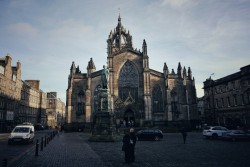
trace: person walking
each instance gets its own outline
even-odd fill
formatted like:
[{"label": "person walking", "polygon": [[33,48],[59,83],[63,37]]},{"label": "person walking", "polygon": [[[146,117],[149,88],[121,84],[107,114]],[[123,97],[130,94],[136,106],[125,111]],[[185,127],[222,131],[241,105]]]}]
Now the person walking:
[{"label": "person walking", "polygon": [[183,138],[184,145],[186,142],[187,132],[183,126],[181,129],[181,133]]}]

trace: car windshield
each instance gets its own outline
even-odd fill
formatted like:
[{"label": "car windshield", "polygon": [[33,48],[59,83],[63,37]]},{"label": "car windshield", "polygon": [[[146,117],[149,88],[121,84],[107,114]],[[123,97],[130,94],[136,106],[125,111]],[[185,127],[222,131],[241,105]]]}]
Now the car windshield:
[{"label": "car windshield", "polygon": [[29,129],[31,128],[23,127],[16,127],[13,131],[13,132],[18,133],[24,133],[29,132]]}]

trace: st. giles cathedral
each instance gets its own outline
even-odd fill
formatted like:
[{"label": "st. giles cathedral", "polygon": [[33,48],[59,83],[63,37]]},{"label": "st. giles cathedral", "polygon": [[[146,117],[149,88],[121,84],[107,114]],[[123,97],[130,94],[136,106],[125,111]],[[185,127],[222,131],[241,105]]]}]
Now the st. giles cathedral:
[{"label": "st. giles cathedral", "polygon": [[170,72],[167,65],[163,63],[163,71],[161,72],[149,68],[149,56],[147,53],[147,47],[146,40],[143,40],[142,47],[142,51],[133,48],[132,35],[122,26],[120,14],[118,18],[118,23],[115,29],[108,34],[107,45],[107,66],[100,70],[96,70],[94,61],[91,57],[87,67],[87,73],[82,73],[77,65],[73,61],[70,69],[70,73],[68,77],[68,84],[66,102],[66,121],[68,125],[76,126],[83,125],[90,125],[93,121],[93,115],[98,109],[98,99],[97,97],[98,89],[102,87],[102,74],[103,70],[108,69],[109,79],[107,84],[110,94],[110,110],[114,115],[116,124],[125,123],[127,124],[132,122],[134,126],[162,125],[166,126],[180,122],[187,122],[195,125],[198,117],[195,82],[190,67],[187,69],[179,63],[176,73],[173,68]]}]

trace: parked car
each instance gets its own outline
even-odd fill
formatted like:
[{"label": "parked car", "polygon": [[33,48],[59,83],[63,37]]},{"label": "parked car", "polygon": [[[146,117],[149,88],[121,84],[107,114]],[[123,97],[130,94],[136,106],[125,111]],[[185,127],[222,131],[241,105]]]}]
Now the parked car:
[{"label": "parked car", "polygon": [[250,140],[250,131],[248,130],[231,130],[227,132],[224,132],[222,135],[222,139],[234,141],[239,140]]},{"label": "parked car", "polygon": [[222,136],[222,132],[223,133],[230,131],[226,128],[221,126],[208,126],[204,128],[203,132],[203,136],[205,136],[207,138],[217,138]]},{"label": "parked car", "polygon": [[8,144],[17,143],[15,142],[22,143],[28,143],[33,142],[34,138],[34,126],[32,125],[19,125],[15,127],[12,131],[9,137],[8,138]]},{"label": "parked car", "polygon": [[35,128],[36,131],[43,130],[46,128],[41,124],[35,124],[34,128]]},{"label": "parked car", "polygon": [[145,129],[143,130],[139,130],[136,134],[137,140],[153,140],[158,141],[162,139],[163,138],[163,134],[161,130],[157,129]]}]

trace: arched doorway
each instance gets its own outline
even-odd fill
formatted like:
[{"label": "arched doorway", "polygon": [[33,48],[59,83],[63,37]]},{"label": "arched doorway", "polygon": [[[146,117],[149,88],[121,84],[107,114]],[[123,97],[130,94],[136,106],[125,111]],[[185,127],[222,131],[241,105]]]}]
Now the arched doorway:
[{"label": "arched doorway", "polygon": [[134,126],[135,121],[135,117],[134,113],[131,109],[127,109],[124,113],[124,118],[123,119],[125,122],[126,123],[126,127]]}]

